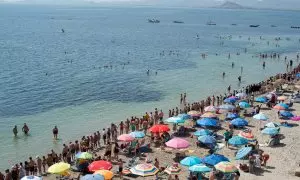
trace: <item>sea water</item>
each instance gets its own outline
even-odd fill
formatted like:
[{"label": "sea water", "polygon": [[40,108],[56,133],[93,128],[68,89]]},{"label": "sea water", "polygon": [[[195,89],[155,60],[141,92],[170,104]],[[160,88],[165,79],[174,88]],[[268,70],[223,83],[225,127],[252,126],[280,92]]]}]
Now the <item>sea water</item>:
[{"label": "sea water", "polygon": [[[0,169],[4,169],[20,161],[27,160],[28,156],[44,155],[51,149],[60,151],[63,143],[68,143],[106,127],[112,122],[118,122],[132,116],[139,116],[156,108],[161,109],[167,114],[168,109],[179,106],[180,93],[187,93],[187,99],[191,102],[200,100],[210,95],[224,93],[228,85],[238,88],[264,79],[279,72],[286,72],[285,54],[290,54],[288,60],[293,59],[296,65],[295,54],[299,49],[299,30],[289,28],[298,22],[300,13],[292,11],[193,9],[136,7],[132,8],[110,7],[72,7],[13,5],[0,5],[0,12],[0,150],[1,154]],[[282,53],[280,59],[258,59],[258,54],[272,52]],[[53,141],[52,129],[56,124],[59,129],[59,141]],[[30,135],[25,137],[21,131],[23,123],[27,123],[30,129]],[[13,137],[12,128],[18,126],[18,137]],[[157,24],[147,23],[148,18],[162,21]],[[207,26],[206,21],[215,21],[217,26]],[[249,24],[261,24],[259,28],[250,28]],[[184,21],[183,25],[171,22],[175,20]],[[242,82],[238,83],[237,77],[242,75]],[[205,59],[201,58],[202,52],[208,55]],[[266,69],[262,67],[262,61],[266,61]],[[281,41],[275,42],[275,37],[281,37]],[[223,71],[227,75],[222,78]],[[231,67],[233,61],[235,66]]]}]

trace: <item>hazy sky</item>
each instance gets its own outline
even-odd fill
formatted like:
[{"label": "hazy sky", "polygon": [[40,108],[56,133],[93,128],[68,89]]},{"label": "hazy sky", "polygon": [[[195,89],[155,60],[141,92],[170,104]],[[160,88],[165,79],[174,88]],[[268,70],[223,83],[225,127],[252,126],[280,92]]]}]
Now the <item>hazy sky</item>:
[{"label": "hazy sky", "polygon": [[[93,2],[93,3],[106,4],[123,4],[128,5],[132,4],[137,5],[155,5],[173,7],[173,6],[194,7],[209,7],[221,4],[227,0],[0,0],[0,2],[22,3],[53,4],[85,4]],[[231,2],[235,2],[240,4],[244,6],[254,7],[269,8],[279,8],[296,9],[300,9],[300,0],[230,0]]]}]

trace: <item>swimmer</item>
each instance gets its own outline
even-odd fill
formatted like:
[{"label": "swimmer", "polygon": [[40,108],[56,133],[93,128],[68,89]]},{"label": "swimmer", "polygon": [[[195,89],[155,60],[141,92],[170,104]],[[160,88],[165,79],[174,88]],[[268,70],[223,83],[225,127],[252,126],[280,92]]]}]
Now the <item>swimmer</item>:
[{"label": "swimmer", "polygon": [[14,136],[16,137],[18,133],[17,126],[15,125],[13,129]]},{"label": "swimmer", "polygon": [[239,82],[241,82],[241,76],[239,76],[238,79]]},{"label": "swimmer", "polygon": [[28,135],[29,129],[29,128],[25,122],[24,125],[22,129],[22,131],[26,134],[24,135]]},{"label": "swimmer", "polygon": [[56,125],[53,129],[53,135],[55,140],[59,139],[57,138],[58,134],[58,129]]},{"label": "swimmer", "polygon": [[147,75],[149,76],[150,72],[149,68],[147,71]]},{"label": "swimmer", "polygon": [[234,63],[233,61],[232,63],[232,68],[233,68],[235,64]]},{"label": "swimmer", "polygon": [[224,71],[222,75],[224,79],[225,76],[225,72]]},{"label": "swimmer", "polygon": [[263,63],[263,69],[265,69],[265,60]]}]

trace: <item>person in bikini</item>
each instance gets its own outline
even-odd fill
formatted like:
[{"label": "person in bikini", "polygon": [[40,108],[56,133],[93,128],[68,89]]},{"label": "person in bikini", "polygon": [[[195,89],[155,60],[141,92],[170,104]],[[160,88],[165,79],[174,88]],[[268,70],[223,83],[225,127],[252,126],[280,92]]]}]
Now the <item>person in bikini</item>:
[{"label": "person in bikini", "polygon": [[26,136],[27,134],[28,136],[29,128],[25,122],[23,127],[22,130]]}]

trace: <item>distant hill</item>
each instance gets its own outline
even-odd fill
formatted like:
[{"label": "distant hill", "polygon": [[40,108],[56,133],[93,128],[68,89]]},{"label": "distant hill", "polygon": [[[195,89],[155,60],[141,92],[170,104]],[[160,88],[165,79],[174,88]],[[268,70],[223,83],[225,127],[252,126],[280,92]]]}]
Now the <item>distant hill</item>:
[{"label": "distant hill", "polygon": [[216,7],[216,8],[229,9],[248,9],[248,7],[245,7],[241,5],[234,2],[227,1],[221,5]]}]

